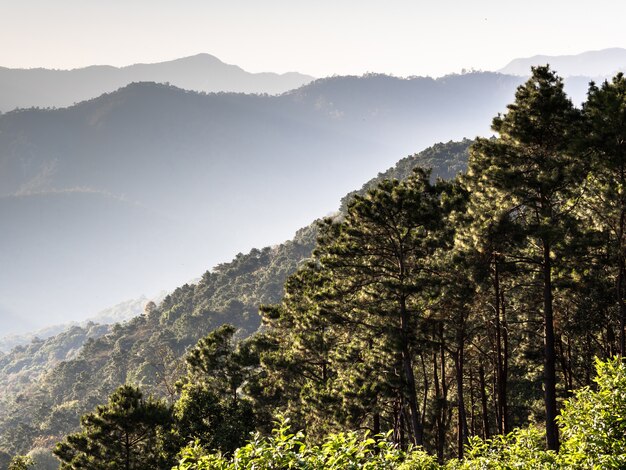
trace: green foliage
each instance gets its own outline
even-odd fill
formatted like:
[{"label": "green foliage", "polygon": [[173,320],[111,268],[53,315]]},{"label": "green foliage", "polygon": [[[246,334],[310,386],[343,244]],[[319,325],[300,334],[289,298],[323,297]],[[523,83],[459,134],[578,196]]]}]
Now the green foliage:
[{"label": "green foliage", "polygon": [[126,385],[117,389],[110,397],[107,405],[98,406],[94,412],[84,415],[81,419],[82,432],[69,435],[54,450],[55,455],[63,462],[60,468],[67,469],[83,468],[90,469],[165,469],[171,466],[172,458],[168,451],[167,436],[172,421],[170,409],[161,402],[149,398],[145,400],[141,392],[136,388]]},{"label": "green foliage", "polygon": [[573,397],[567,400],[558,419],[563,440],[559,453],[546,451],[543,444],[544,432],[532,426],[524,429],[517,429],[505,436],[497,436],[492,439],[484,440],[477,437],[472,438],[462,461],[455,460],[449,462],[446,468],[458,470],[531,468],[536,469],[620,469],[626,465],[626,365],[620,357],[605,361],[596,360],[597,376],[594,380],[597,388],[585,387],[575,392]]},{"label": "green foliage", "polygon": [[364,184],[361,189],[350,193],[341,199],[341,208],[344,213],[348,205],[355,195],[365,196],[368,190],[374,189],[385,180],[404,180],[410,176],[415,168],[431,169],[431,182],[438,179],[451,180],[466,171],[470,147],[474,141],[467,139],[456,142],[438,143],[420,152],[401,159],[392,167],[373,178]]},{"label": "green foliage", "polygon": [[292,433],[288,420],[281,420],[270,437],[264,438],[257,434],[247,445],[237,450],[232,458],[226,458],[218,454],[207,454],[198,444],[182,449],[180,462],[175,470],[206,470],[287,469],[326,470],[361,469],[367,470],[386,469],[398,469],[435,470],[440,467],[432,457],[419,450],[405,453],[381,436],[368,437],[353,432],[330,435],[321,445],[308,445],[302,432]]},{"label": "green foliage", "polygon": [[620,357],[603,362],[596,361],[597,376],[595,379],[597,391],[588,386],[576,391],[574,397],[566,402],[559,419],[562,429],[564,441],[562,448],[562,461],[565,467],[581,469],[617,469],[626,467],[626,365]]},{"label": "green foliage", "polygon": [[418,448],[403,452],[388,440],[389,436],[379,436],[350,432],[329,435],[320,445],[310,445],[302,432],[292,433],[288,420],[280,420],[270,437],[255,436],[247,445],[235,451],[232,457],[206,452],[199,443],[183,448],[177,470],[201,470],[205,469],[236,470],[269,468],[328,469],[387,469],[462,470],[565,469],[622,469],[626,463],[626,364],[619,358],[596,362],[597,373],[596,382],[597,390],[587,387],[578,391],[566,402],[559,421],[564,441],[559,453],[545,449],[545,432],[534,426],[515,430],[505,435],[499,435],[489,439],[471,438],[462,460],[453,459],[440,466],[433,457]]},{"label": "green foliage", "polygon": [[234,343],[235,328],[230,325],[223,325],[199,341],[186,357],[188,372],[178,383],[182,393],[174,406],[175,427],[177,435],[182,442],[200,441],[205,448],[230,453],[245,443],[249,435],[255,429],[256,419],[251,401],[242,394],[241,386],[252,377],[254,366],[258,366],[258,357],[251,353],[248,342]]},{"label": "green foliage", "polygon": [[506,435],[500,435],[491,439],[483,440],[478,437],[471,438],[465,452],[463,460],[453,460],[447,463],[446,469],[453,470],[514,469],[518,468],[537,469],[557,469],[557,454],[552,451],[546,451],[544,446],[545,434],[534,427],[524,429],[517,429]]},{"label": "green foliage", "polygon": [[493,139],[478,139],[472,147],[467,180],[479,211],[484,207],[491,220],[487,226],[499,226],[504,219],[508,222],[508,237],[520,241],[512,250],[507,250],[503,255],[521,260],[527,273],[533,273],[535,284],[542,289],[524,288],[527,301],[539,307],[543,324],[543,372],[544,404],[548,446],[555,451],[559,447],[558,431],[555,420],[558,413],[557,404],[555,305],[559,300],[555,286],[556,274],[567,270],[566,262],[574,257],[576,243],[570,243],[576,236],[578,223],[576,211],[582,196],[583,183],[588,169],[585,161],[574,148],[580,136],[581,115],[564,92],[562,80],[547,66],[533,67],[530,79],[516,90],[514,103],[507,105],[507,112],[494,118],[492,128],[499,135]]},{"label": "green foliage", "polygon": [[33,467],[34,463],[32,459],[28,456],[15,456],[11,461],[8,467],[8,470],[27,470]]},{"label": "green foliage", "polygon": [[183,388],[181,394],[174,407],[175,431],[181,442],[199,441],[208,449],[221,451],[230,454],[237,448],[243,445],[255,427],[255,415],[249,400],[242,398],[235,400],[226,400],[219,397],[215,391],[205,385],[197,384],[186,384]]},{"label": "green foliage", "polygon": [[[432,291],[433,278],[427,266],[429,257],[444,243],[441,196],[446,184],[430,185],[428,171],[417,169],[406,181],[386,180],[363,196],[356,195],[348,207],[344,219],[327,219],[322,226],[314,262],[301,270],[287,284],[285,300],[281,306],[266,309],[266,318],[279,347],[262,357],[275,383],[268,383],[266,388],[280,387],[288,402],[287,407],[300,415],[309,433],[322,435],[334,426],[369,426],[374,432],[395,428],[394,441],[400,442],[405,431],[409,442],[420,444],[423,437],[413,364],[422,344],[419,333],[423,327],[426,306]],[[401,414],[409,421],[401,425]]]}]

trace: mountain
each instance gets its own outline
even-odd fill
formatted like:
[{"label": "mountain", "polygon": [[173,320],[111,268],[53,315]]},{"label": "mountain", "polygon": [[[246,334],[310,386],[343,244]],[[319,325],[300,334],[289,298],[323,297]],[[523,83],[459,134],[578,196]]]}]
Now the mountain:
[{"label": "mountain", "polygon": [[599,78],[603,79],[614,75],[616,72],[626,70],[626,49],[620,48],[611,48],[595,51],[589,51],[573,55],[562,55],[558,56],[538,55],[532,57],[515,59],[498,71],[499,73],[522,76],[528,76],[531,66],[550,64],[552,68],[564,77],[581,76]]},{"label": "mountain", "polygon": [[[145,314],[112,327],[89,324],[83,327],[74,326],[62,333],[46,340],[34,340],[30,345],[18,347],[0,358],[0,454],[24,453],[32,447],[48,447],[78,426],[79,416],[104,401],[109,393],[122,383],[134,383],[142,386],[145,392],[167,397],[167,386],[179,376],[184,353],[207,333],[225,323],[235,324],[240,338],[255,332],[260,324],[258,305],[276,303],[282,298],[284,281],[312,253],[317,233],[316,222],[298,231],[293,239],[279,245],[249,251],[204,273],[198,283],[181,285],[158,304],[147,307]],[[405,158],[389,169],[368,180],[357,193],[362,193],[385,177],[406,178],[415,166],[433,166],[433,174],[453,176],[465,168],[470,140],[437,145]]]},{"label": "mountain", "polygon": [[[334,210],[341,196],[394,161],[394,155],[406,155],[432,141],[487,133],[492,116],[503,109],[521,79],[488,73],[451,76],[438,79],[423,78],[403,79],[379,75],[323,79],[277,97],[226,93],[205,95],[155,83],[132,84],[110,94],[61,110],[20,110],[0,115],[0,217],[8,223],[0,235],[0,262],[13,268],[0,273],[0,298],[5,312],[31,319],[35,327],[84,319],[119,301],[177,286],[234,253],[287,238],[298,227]],[[25,331],[10,322],[0,324],[0,335]]]},{"label": "mountain", "polygon": [[284,74],[268,73],[250,73],[237,66],[228,64],[209,54],[200,54],[193,56],[159,63],[145,64],[136,64],[124,67],[102,66],[93,66],[70,70],[45,69],[41,68],[27,69],[13,69],[0,67],[0,112],[5,112],[17,108],[40,107],[65,107],[110,92],[134,82],[150,81],[170,84],[180,88],[202,92],[229,92],[278,94],[301,86],[313,80],[313,77],[293,72]]},{"label": "mountain", "polygon": [[393,163],[396,155],[407,155],[436,141],[488,134],[491,119],[506,106],[522,78],[493,73],[473,73],[436,79],[419,77],[407,79],[378,75],[322,79],[277,97],[228,93],[203,94],[155,83],[137,83],[68,108],[53,110],[29,109],[0,115],[0,216],[5,223],[0,235],[0,261],[11,269],[0,272],[0,312],[29,319],[30,325],[0,322],[0,336],[70,321],[80,321],[122,300],[147,295],[179,285],[232,254],[287,238],[295,229],[336,209],[338,200],[369,177]]}]

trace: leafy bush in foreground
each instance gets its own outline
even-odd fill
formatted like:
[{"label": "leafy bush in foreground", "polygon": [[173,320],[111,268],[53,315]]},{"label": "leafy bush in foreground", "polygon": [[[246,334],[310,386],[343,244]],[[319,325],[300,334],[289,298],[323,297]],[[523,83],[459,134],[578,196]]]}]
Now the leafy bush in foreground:
[{"label": "leafy bush in foreground", "polygon": [[596,361],[597,376],[595,379],[597,390],[586,387],[576,391],[574,398],[566,402],[559,420],[561,425],[564,441],[561,451],[561,460],[564,468],[591,469],[616,469],[626,468],[626,363],[617,358],[606,362]]},{"label": "leafy bush in foreground", "polygon": [[218,454],[207,454],[198,444],[184,448],[180,463],[175,470],[236,470],[271,469],[302,469],[313,470],[366,469],[370,470],[401,469],[413,469],[434,470],[439,468],[434,458],[422,451],[403,452],[382,437],[378,439],[367,436],[363,437],[354,432],[336,434],[329,436],[321,446],[307,446],[303,432],[291,433],[288,420],[281,420],[271,437],[265,438],[257,434],[247,445],[237,450],[231,459]]}]

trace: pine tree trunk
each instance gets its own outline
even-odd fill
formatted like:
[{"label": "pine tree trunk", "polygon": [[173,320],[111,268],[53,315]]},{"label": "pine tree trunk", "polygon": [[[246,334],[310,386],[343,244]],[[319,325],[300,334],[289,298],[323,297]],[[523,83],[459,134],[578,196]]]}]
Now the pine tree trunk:
[{"label": "pine tree trunk", "polygon": [[618,257],[619,261],[619,265],[617,277],[617,285],[616,289],[617,299],[617,303],[619,307],[619,350],[620,356],[625,357],[626,355],[626,332],[624,331],[626,327],[626,304],[624,304],[624,275],[626,270],[624,267],[624,259],[621,252]]},{"label": "pine tree trunk", "polygon": [[[436,446],[438,462],[443,465],[444,461],[445,439],[447,420],[447,392],[446,381],[445,360],[443,340],[443,335],[441,335],[441,342],[440,346],[441,362],[438,361],[437,353],[433,351],[433,365],[436,402]],[[440,366],[441,368],[441,378],[440,380],[438,372]]]},{"label": "pine tree trunk", "polygon": [[470,365],[469,374],[469,389],[470,411],[470,420],[469,429],[470,435],[474,436],[477,435],[476,428],[475,405],[475,390],[474,383],[475,385],[474,374],[474,369]]},{"label": "pine tree trunk", "polygon": [[433,352],[433,382],[435,390],[435,422],[436,428],[435,441],[435,445],[437,453],[438,463],[443,464],[443,458],[444,446],[441,431],[443,427],[443,407],[441,390],[439,385],[438,368],[439,366],[436,352]]},{"label": "pine tree trunk", "polygon": [[125,435],[125,468],[126,470],[130,470],[131,469],[130,462],[130,438],[127,432]]},{"label": "pine tree trunk", "polygon": [[462,320],[460,325],[458,326],[457,333],[457,341],[456,368],[458,417],[458,434],[457,449],[459,459],[463,458],[464,448],[467,442],[468,433],[464,391],[464,385],[463,381],[464,375],[464,343],[465,339],[464,334],[464,325]]},{"label": "pine tree trunk", "polygon": [[550,244],[544,240],[543,245],[543,276],[544,292],[543,296],[544,306],[544,346],[545,350],[544,365],[544,390],[546,418],[546,439],[548,449],[558,451],[559,447],[559,440],[558,429],[556,420],[557,414],[556,391],[556,361],[553,307],[551,275]]},{"label": "pine tree trunk", "polygon": [[405,298],[401,298],[401,303],[400,308],[401,312],[401,322],[402,358],[407,390],[407,396],[410,412],[410,425],[412,429],[412,443],[419,446],[423,445],[423,432],[420,420],[420,416],[417,398],[416,383],[413,369],[413,365],[409,345],[409,321]]},{"label": "pine tree trunk", "polygon": [[375,437],[381,433],[380,422],[380,414],[377,412],[375,412],[373,418],[373,433]]},{"label": "pine tree trunk", "polygon": [[501,435],[506,432],[505,420],[506,410],[505,412],[506,394],[506,387],[504,374],[503,357],[501,315],[501,294],[499,270],[499,261],[497,253],[494,260],[494,277],[495,311],[496,347],[496,371],[497,405],[498,427],[498,431]]},{"label": "pine tree trunk", "polygon": [[484,368],[481,363],[479,367],[479,377],[481,400],[482,415],[483,425],[483,439],[487,439],[490,437],[489,426],[489,419],[487,398],[485,378]]},{"label": "pine tree trunk", "polygon": [[[626,211],[625,202],[622,196],[621,201],[621,208],[619,220],[619,227],[617,235],[617,263],[618,261],[616,295],[617,293],[617,304],[619,308],[619,352],[623,358],[626,354],[626,333],[624,330],[626,327],[626,306],[624,303],[624,285],[626,270],[623,251],[623,245],[624,231],[626,223]],[[620,169],[620,182],[622,187],[626,181],[626,176],[623,164]]]},{"label": "pine tree trunk", "polygon": [[503,427],[503,434],[510,432],[510,421],[508,407],[507,391],[508,387],[509,355],[509,348],[506,304],[504,298],[504,291],[501,290],[501,304],[502,319],[501,323],[502,333],[503,353],[500,397],[502,413]]}]

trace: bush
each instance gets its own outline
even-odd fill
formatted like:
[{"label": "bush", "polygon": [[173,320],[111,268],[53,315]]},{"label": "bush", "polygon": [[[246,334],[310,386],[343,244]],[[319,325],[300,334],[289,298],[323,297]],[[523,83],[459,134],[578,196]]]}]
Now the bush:
[{"label": "bush", "polygon": [[444,467],[448,470],[524,469],[558,469],[557,456],[555,452],[545,450],[545,433],[534,427],[529,427],[524,429],[517,429],[504,436],[497,436],[492,439],[484,440],[477,437],[471,438],[466,450],[465,460],[452,460]]},{"label": "bush", "polygon": [[334,434],[328,437],[321,446],[307,446],[302,432],[291,433],[288,420],[281,420],[270,438],[264,438],[257,434],[247,445],[237,450],[231,459],[224,458],[221,454],[207,454],[198,443],[182,450],[180,463],[175,470],[231,470],[284,469],[329,470],[356,469],[371,470],[401,469],[434,470],[439,468],[434,458],[422,451],[415,450],[405,453],[381,436],[371,437],[353,432]]},{"label": "bush", "polygon": [[563,468],[588,469],[615,469],[626,468],[626,365],[619,357],[605,362],[596,360],[597,377],[595,379],[597,386],[596,392],[588,387],[576,391],[574,397],[566,402],[559,420],[562,430],[563,443],[560,455]]}]

